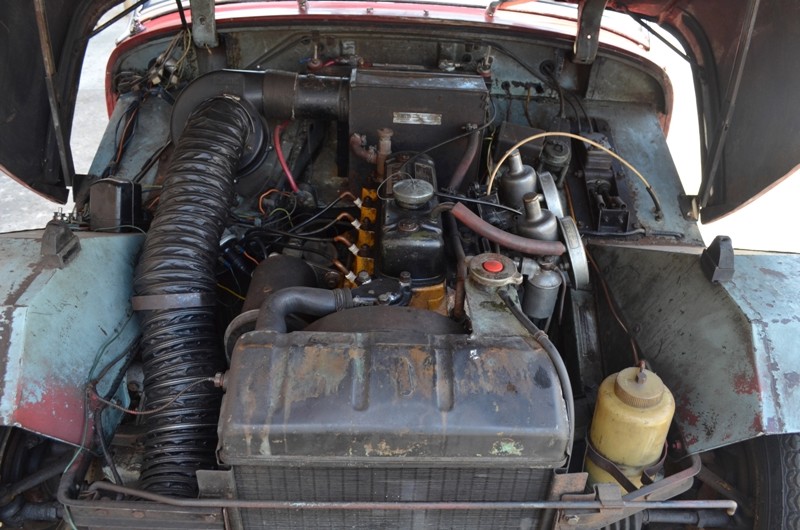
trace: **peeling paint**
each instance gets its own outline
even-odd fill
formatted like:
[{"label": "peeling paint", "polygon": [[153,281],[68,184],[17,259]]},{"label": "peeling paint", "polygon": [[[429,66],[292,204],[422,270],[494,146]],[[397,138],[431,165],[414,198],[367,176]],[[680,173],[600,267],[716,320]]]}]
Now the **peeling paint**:
[{"label": "peeling paint", "polygon": [[493,443],[490,454],[497,456],[522,456],[524,448],[521,443],[509,438],[504,438]]},{"label": "peeling paint", "polygon": [[733,378],[733,387],[735,392],[739,394],[757,394],[760,390],[757,374],[753,373],[743,373],[736,373]]}]

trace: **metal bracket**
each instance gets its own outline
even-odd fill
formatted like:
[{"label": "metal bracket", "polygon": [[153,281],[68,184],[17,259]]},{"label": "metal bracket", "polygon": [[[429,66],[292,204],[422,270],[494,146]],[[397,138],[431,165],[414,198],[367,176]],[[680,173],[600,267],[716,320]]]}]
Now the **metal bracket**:
[{"label": "metal bracket", "polygon": [[578,30],[573,49],[573,62],[579,64],[584,64],[588,65],[593,63],[596,57],[599,46],[599,34],[601,26],[601,20],[608,0],[585,0],[579,4],[578,15]]},{"label": "metal bracket", "polygon": [[203,48],[216,48],[219,44],[216,31],[215,8],[214,0],[190,0],[190,4],[192,19],[192,36],[195,46]]},{"label": "metal bracket", "polygon": [[62,118],[57,88],[58,84],[57,78],[56,63],[53,52],[46,12],[45,0],[35,0],[34,6],[42,56],[45,73],[45,82],[51,114],[51,120],[59,153],[61,168],[66,186],[72,185],[74,177],[74,164],[68,134]]},{"label": "metal bracket", "polygon": [[45,268],[64,268],[77,254],[80,250],[80,240],[71,230],[66,222],[58,220],[51,220],[46,226],[42,238],[41,249],[42,263]]},{"label": "metal bracket", "polygon": [[492,19],[497,10],[506,0],[497,0],[490,3],[487,7],[485,11],[485,17],[488,19]]}]

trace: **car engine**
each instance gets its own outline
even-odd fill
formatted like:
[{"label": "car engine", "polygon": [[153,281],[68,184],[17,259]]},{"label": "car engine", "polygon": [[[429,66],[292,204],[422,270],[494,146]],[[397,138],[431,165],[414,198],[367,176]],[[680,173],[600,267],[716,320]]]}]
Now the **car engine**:
[{"label": "car engine", "polygon": [[[557,523],[595,529],[621,520],[641,529],[641,500],[663,500],[690,488],[693,459],[675,459],[665,472],[666,438],[675,404],[663,384],[640,408],[663,403],[667,414],[647,428],[652,440],[641,443],[641,462],[616,462],[611,454],[587,457],[603,470],[589,473],[589,489],[607,472],[613,476],[599,501],[587,492],[584,453],[602,454],[602,442],[586,433],[603,374],[633,369],[632,380],[656,382],[621,320],[584,241],[687,243],[700,241],[696,229],[681,219],[663,219],[679,195],[667,178],[653,187],[641,174],[674,173],[664,138],[668,85],[660,72],[611,54],[590,72],[569,61],[565,46],[471,28],[389,26],[381,30],[328,22],[220,28],[221,44],[213,49],[195,48],[185,31],[147,33],[119,46],[109,62],[110,123],[88,175],[75,184],[76,211],[48,225],[55,274],[67,275],[73,263],[95,256],[89,277],[64,280],[79,285],[117,281],[95,313],[113,339],[97,353],[89,390],[68,395],[75,420],[57,427],[19,415],[13,421],[50,439],[61,466],[68,447],[96,447],[71,457],[56,495],[78,527],[116,528],[131,517],[147,528],[550,528],[559,510],[579,510]],[[581,509],[604,509],[616,497],[619,511],[583,522]],[[622,498],[617,480],[651,494]],[[653,478],[676,476],[667,495]]]}]

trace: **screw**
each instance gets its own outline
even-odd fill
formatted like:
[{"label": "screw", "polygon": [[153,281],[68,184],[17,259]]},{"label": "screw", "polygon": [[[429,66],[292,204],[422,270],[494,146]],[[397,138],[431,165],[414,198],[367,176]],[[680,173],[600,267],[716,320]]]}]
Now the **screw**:
[{"label": "screw", "polygon": [[382,303],[386,303],[389,302],[390,298],[389,294],[387,293],[381,293],[378,297],[378,301]]},{"label": "screw", "polygon": [[569,516],[565,516],[565,522],[569,525],[577,525],[580,521],[580,517],[576,515],[567,515]]},{"label": "screw", "polygon": [[410,282],[412,278],[410,272],[406,271],[402,271],[400,274],[399,279],[402,282]]}]

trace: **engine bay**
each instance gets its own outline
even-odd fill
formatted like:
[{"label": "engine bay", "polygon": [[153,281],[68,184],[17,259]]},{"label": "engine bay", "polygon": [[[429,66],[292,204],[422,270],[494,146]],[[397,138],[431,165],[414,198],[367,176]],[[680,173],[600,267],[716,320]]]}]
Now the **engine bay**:
[{"label": "engine bay", "polygon": [[[109,274],[129,274],[130,293],[119,293],[109,313],[113,329],[138,326],[139,331],[104,354],[118,357],[102,375],[116,380],[87,394],[93,405],[110,411],[92,423],[98,453],[73,458],[58,491],[78,525],[113,528],[119,514],[142,513],[150,528],[171,528],[178,520],[195,528],[408,527],[550,528],[556,510],[580,509],[605,500],[578,496],[585,491],[584,452],[603,452],[587,428],[605,374],[633,370],[638,382],[655,381],[618,314],[587,244],[702,246],[696,227],[679,214],[679,182],[664,139],[671,93],[662,72],[623,53],[607,54],[590,68],[569,62],[568,43],[438,25],[438,33],[393,23],[380,30],[327,23],[220,28],[220,47],[198,50],[184,31],[135,37],[120,46],[109,61],[110,123],[90,170],[75,186],[76,212],[57,222],[73,231],[84,249],[121,237],[133,245]],[[696,456],[676,458],[665,472],[671,412],[657,427],[656,453],[637,463],[610,463],[633,482],[618,513],[584,521],[557,519],[571,528],[598,528],[643,511],[636,502],[670,497],[689,488]],[[63,432],[35,431],[70,444],[87,444],[87,426],[77,423]],[[610,455],[596,457],[602,470],[589,473],[589,487],[603,486]],[[618,476],[609,470],[611,487],[603,492],[622,501]],[[656,402],[675,408],[670,392],[659,387]],[[657,477],[675,479],[664,497]],[[571,503],[548,504],[572,493]]]}]

